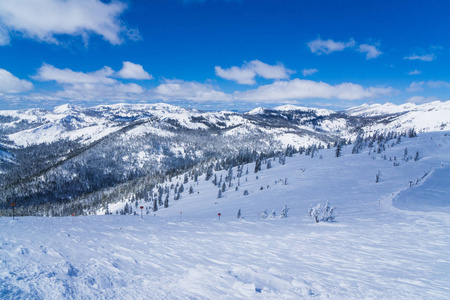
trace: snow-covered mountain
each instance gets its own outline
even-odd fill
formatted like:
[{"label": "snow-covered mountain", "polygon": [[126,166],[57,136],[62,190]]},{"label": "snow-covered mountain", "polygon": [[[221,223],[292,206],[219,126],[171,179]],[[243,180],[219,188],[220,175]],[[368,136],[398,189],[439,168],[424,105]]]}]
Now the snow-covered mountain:
[{"label": "snow-covered mountain", "polygon": [[404,133],[413,128],[417,133],[450,130],[450,101],[426,103],[421,105],[409,104],[397,106],[392,104],[378,105],[365,105],[342,111],[335,111],[288,105],[268,109],[260,108],[244,113],[226,111],[218,112],[208,112],[183,108],[167,104],[126,104],[104,105],[85,108],[67,104],[56,107],[52,110],[36,109],[9,111],[0,111],[0,186],[2,190],[3,207],[7,207],[8,197],[22,199],[28,203],[43,205],[51,198],[66,204],[82,196],[125,184],[128,191],[132,183],[143,178],[151,178],[156,182],[164,176],[173,176],[185,170],[199,169],[205,171],[210,164],[218,164],[220,168],[294,151],[309,151],[353,141],[359,136],[383,135]]},{"label": "snow-covered mountain", "polygon": [[[368,132],[391,130],[402,131],[413,127],[419,132],[425,132],[439,130],[444,130],[450,128],[450,101],[444,102],[437,101],[420,105],[410,103],[398,106],[390,103],[385,104],[363,105],[339,112],[323,109],[309,108],[291,105],[278,106],[272,109],[257,108],[243,114],[232,112],[204,112],[192,109],[187,109],[167,104],[127,104],[105,105],[87,108],[83,108],[67,104],[56,107],[52,110],[35,109],[14,111],[0,111],[0,133],[15,146],[25,146],[33,144],[50,143],[63,139],[67,139],[87,143],[93,142],[134,123],[139,123],[144,127],[141,131],[142,135],[148,130],[155,132],[147,123],[168,123],[176,127],[195,130],[222,129],[230,130],[237,127],[239,132],[262,130],[267,133],[275,133],[281,141],[288,142],[292,145],[299,145],[298,141],[288,134],[295,131],[298,136],[313,136],[319,132],[334,136],[354,131],[355,127],[361,127]],[[274,132],[275,127],[281,129]],[[313,141],[319,142],[320,138]],[[305,144],[305,139],[300,142]]]}]

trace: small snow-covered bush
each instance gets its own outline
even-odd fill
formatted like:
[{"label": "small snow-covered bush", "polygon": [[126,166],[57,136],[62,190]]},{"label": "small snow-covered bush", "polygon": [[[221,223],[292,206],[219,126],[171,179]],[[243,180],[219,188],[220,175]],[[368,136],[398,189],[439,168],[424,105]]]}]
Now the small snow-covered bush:
[{"label": "small snow-covered bush", "polygon": [[266,219],[268,216],[267,208],[261,216],[263,219]]},{"label": "small snow-covered bush", "polygon": [[320,203],[315,207],[310,206],[308,210],[308,215],[313,218],[316,223],[321,222],[319,221],[327,222],[331,222],[335,220],[334,210],[336,209],[335,206],[330,206],[328,200],[323,208]]}]

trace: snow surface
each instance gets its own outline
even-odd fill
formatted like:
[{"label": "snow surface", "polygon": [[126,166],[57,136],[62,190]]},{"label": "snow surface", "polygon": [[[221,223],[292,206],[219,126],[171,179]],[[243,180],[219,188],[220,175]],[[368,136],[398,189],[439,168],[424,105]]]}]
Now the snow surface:
[{"label": "snow surface", "polygon": [[[359,154],[350,154],[351,146],[344,148],[342,157],[334,158],[334,149],[320,150],[314,158],[302,155],[287,158],[285,166],[272,161],[272,168],[255,174],[253,165],[245,166],[240,188],[236,192],[237,179],[233,180],[233,186],[225,191],[223,198],[217,199],[217,187],[200,177],[198,184],[191,181],[187,184],[181,200],[175,201],[170,196],[170,206],[155,213],[123,216],[118,215],[54,218],[23,217],[18,219],[0,218],[0,299],[281,299],[317,298],[346,299],[450,299],[450,214],[449,210],[450,136],[440,132],[423,134],[387,148],[384,153],[368,155],[368,148]],[[336,222],[315,224],[306,214],[309,205],[324,204],[327,199],[338,208]],[[275,209],[278,215],[285,203],[289,206],[288,218],[262,219],[258,214]],[[405,147],[412,156],[419,150],[420,161],[402,159]],[[242,210],[243,219],[235,219],[238,208]],[[381,181],[375,184],[375,175],[380,170]],[[389,159],[395,157],[400,165],[395,167]],[[192,183],[195,192],[189,196],[187,190]],[[109,210],[119,209],[125,203],[118,203]],[[151,203],[141,202],[137,205],[145,205],[144,214]],[[244,190],[250,191],[248,196],[243,195]],[[216,174],[225,176],[226,170]],[[287,185],[282,184],[287,177]]]}]

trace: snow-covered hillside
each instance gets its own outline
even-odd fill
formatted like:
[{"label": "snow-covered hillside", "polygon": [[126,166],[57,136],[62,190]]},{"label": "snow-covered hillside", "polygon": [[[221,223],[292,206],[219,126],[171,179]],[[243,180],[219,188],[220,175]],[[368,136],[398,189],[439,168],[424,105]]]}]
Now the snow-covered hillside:
[{"label": "snow-covered hillside", "polygon": [[[5,137],[17,146],[24,146],[36,144],[50,143],[64,139],[74,140],[89,144],[111,134],[137,121],[153,120],[155,124],[165,123],[174,124],[183,128],[194,130],[225,129],[239,128],[256,132],[267,127],[270,134],[276,128],[281,129],[273,133],[288,144],[297,144],[304,141],[318,133],[338,136],[352,137],[355,125],[369,132],[388,130],[404,131],[413,127],[420,132],[426,132],[440,130],[448,130],[450,126],[450,101],[444,102],[437,101],[420,105],[410,103],[398,106],[390,103],[358,106],[339,113],[330,110],[287,105],[277,107],[273,109],[258,108],[243,114],[232,112],[204,112],[193,109],[187,109],[167,104],[126,104],[104,105],[88,108],[84,108],[67,104],[56,107],[50,111],[39,109],[12,111],[0,111],[0,135],[5,132]],[[142,122],[150,132],[156,127],[149,128],[146,122]],[[291,134],[293,131],[300,139]],[[142,131],[147,132],[144,127]]]},{"label": "snow-covered hillside", "polygon": [[[287,158],[284,165],[274,160],[269,170],[264,163],[260,172],[254,173],[254,164],[245,165],[238,185],[237,168],[233,169],[232,186],[227,185],[222,197],[218,198],[218,187],[201,175],[197,182],[189,179],[180,200],[174,200],[172,189],[168,208],[151,211],[150,203],[139,200],[131,205],[134,210],[142,204],[144,215],[115,215],[126,204],[122,202],[108,208],[114,215],[50,218],[22,217],[16,220],[0,217],[0,296],[4,299],[30,298],[59,299],[107,298],[136,299],[295,299],[303,298],[360,299],[450,299],[450,267],[448,258],[450,246],[450,188],[446,180],[450,171],[450,136],[448,132],[421,133],[415,138],[403,138],[401,142],[391,141],[380,154],[367,147],[357,154],[351,154],[352,146],[343,147],[342,157],[335,157],[335,149],[322,149],[312,157],[298,154]],[[307,214],[308,208],[327,201],[336,207],[336,222],[314,222]],[[262,219],[262,214],[266,209],[270,214],[274,209],[278,217]],[[280,211],[286,203],[289,209],[287,218],[280,218]],[[229,173],[224,170],[215,173],[223,178]],[[185,181],[182,174],[173,183]],[[240,208],[243,219],[235,218]],[[187,192],[192,184],[193,193]]]}]

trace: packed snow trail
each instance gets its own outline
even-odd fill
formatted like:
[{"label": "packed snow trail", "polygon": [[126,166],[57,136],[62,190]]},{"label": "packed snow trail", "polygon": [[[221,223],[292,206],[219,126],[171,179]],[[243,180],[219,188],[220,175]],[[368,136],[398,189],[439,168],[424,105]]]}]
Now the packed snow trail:
[{"label": "packed snow trail", "polygon": [[[316,157],[298,156],[287,158],[286,166],[273,162],[273,168],[255,174],[250,166],[237,192],[233,187],[226,190],[223,198],[217,199],[217,187],[201,178],[193,194],[184,194],[181,200],[170,202],[169,208],[141,217],[116,215],[58,218],[0,218],[0,299],[188,299],[287,299],[310,298],[353,299],[369,298],[380,299],[450,299],[450,214],[445,210],[449,200],[435,201],[430,193],[440,187],[444,196],[448,190],[445,179],[450,163],[450,138],[439,132],[420,135],[389,147],[382,153],[368,155],[368,149],[352,156],[350,146],[344,149],[342,157],[334,158],[334,149],[320,150]],[[310,204],[325,204],[326,200],[338,207],[336,222],[315,224],[306,213]],[[288,218],[262,219],[257,215],[265,210],[280,212],[285,203],[289,206]],[[400,160],[406,147],[412,155],[419,150],[420,160]],[[244,219],[236,220],[236,214],[240,207]],[[388,159],[395,156],[400,165],[396,166]],[[378,170],[381,174],[380,182],[374,183]],[[278,181],[286,176],[288,185]],[[243,195],[244,190],[250,191],[248,196]]]}]

